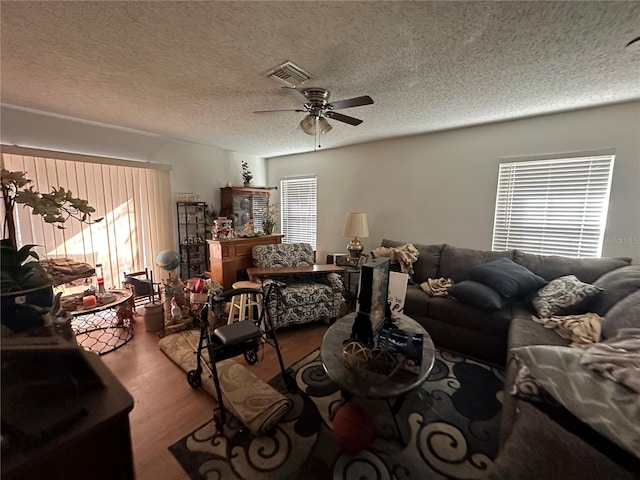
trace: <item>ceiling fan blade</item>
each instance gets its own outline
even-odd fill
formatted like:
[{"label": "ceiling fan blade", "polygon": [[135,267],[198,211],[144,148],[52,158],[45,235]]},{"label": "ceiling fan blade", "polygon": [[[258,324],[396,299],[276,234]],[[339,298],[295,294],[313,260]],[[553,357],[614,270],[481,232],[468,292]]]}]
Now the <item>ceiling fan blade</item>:
[{"label": "ceiling fan blade", "polygon": [[372,104],[374,103],[373,99],[369,96],[359,96],[361,97],[356,97],[349,99],[333,102],[328,105],[329,108],[338,109],[353,107]]},{"label": "ceiling fan blade", "polygon": [[282,87],[282,88],[287,90],[300,102],[304,104],[309,103],[309,101],[300,91],[295,88],[291,87]]},{"label": "ceiling fan blade", "polygon": [[364,121],[359,119],[339,113],[338,112],[328,111],[324,115],[329,118],[346,123],[351,125],[356,126],[362,123]]},{"label": "ceiling fan blade", "polygon": [[261,113],[280,112],[305,112],[305,110],[297,109],[277,109],[275,110],[269,110],[255,111],[252,113]]}]

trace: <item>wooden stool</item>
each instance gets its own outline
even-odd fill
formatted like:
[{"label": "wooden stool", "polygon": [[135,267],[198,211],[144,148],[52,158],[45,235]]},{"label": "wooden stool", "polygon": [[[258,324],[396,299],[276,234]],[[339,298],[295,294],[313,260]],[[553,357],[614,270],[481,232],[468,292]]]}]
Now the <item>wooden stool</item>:
[{"label": "wooden stool", "polygon": [[[238,311],[238,320],[242,321],[246,319],[253,319],[253,306],[257,307],[258,313],[258,318],[260,318],[262,311],[262,306],[261,299],[257,296],[263,294],[259,293],[257,294],[243,294],[232,297],[229,311],[228,324],[235,322],[235,312]],[[233,283],[232,289],[247,288],[262,289],[261,283],[248,281],[240,281]],[[249,313],[247,316],[247,309]]]}]

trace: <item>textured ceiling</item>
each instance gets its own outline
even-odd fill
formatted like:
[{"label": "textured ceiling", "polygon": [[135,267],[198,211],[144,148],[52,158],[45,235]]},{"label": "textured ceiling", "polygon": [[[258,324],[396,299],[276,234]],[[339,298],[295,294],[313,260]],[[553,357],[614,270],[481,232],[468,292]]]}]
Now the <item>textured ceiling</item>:
[{"label": "textured ceiling", "polygon": [[1,103],[137,130],[259,156],[268,157],[314,150],[315,141],[297,128],[303,113],[287,112],[255,114],[254,110],[301,108],[293,95],[262,74],[288,59],[316,76],[304,85],[329,88],[332,101],[370,94],[376,104],[339,111],[365,121],[356,127],[332,120],[333,130],[320,138],[324,149],[380,139],[640,99],[640,53],[623,49],[626,43],[640,35],[640,2],[322,2],[314,1],[262,2],[1,2]]}]

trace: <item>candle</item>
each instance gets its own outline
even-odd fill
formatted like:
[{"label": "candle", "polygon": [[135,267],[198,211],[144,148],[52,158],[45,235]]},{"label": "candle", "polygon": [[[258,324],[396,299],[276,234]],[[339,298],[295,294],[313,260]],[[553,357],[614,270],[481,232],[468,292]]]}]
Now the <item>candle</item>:
[{"label": "candle", "polygon": [[97,300],[95,295],[89,295],[83,297],[83,306],[87,308],[89,307],[93,307],[97,305]]}]

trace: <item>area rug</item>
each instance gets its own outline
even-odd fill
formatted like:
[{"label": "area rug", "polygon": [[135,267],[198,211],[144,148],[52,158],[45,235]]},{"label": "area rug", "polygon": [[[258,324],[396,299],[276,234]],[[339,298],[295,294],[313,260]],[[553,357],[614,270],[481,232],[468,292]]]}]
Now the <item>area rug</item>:
[{"label": "area rug", "polygon": [[[368,448],[354,455],[341,451],[332,429],[331,414],[340,403],[340,391],[325,374],[317,349],[290,367],[295,376],[299,390],[294,394],[287,394],[294,406],[269,434],[254,437],[234,417],[227,421],[222,433],[218,433],[213,421],[208,422],[168,448],[192,479],[270,479],[335,479],[476,479],[485,476],[497,452],[504,371],[452,353],[439,350],[432,373],[422,387],[409,394],[396,418],[409,439],[407,446],[401,442],[387,403],[379,400],[351,399],[364,408],[374,423],[375,440]],[[279,374],[269,384],[285,393],[284,382]]]}]

